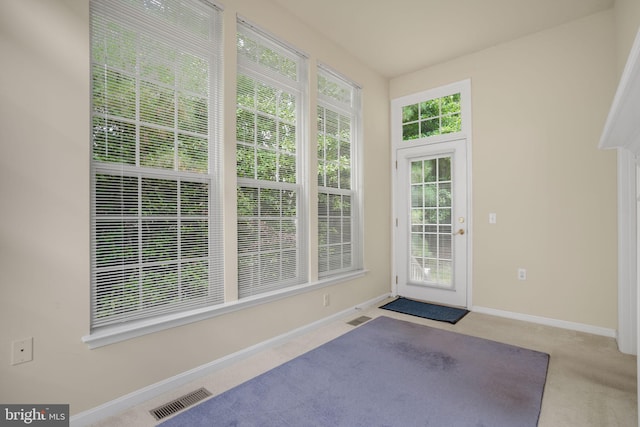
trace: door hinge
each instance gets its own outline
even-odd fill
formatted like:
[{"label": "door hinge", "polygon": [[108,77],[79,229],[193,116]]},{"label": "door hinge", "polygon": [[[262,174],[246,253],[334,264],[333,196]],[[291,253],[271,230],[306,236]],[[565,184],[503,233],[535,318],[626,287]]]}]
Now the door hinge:
[{"label": "door hinge", "polygon": [[396,274],[395,279],[395,283],[398,284],[398,277]]},{"label": "door hinge", "polygon": [[398,169],[398,162],[396,159],[395,164],[395,168]]},{"label": "door hinge", "polygon": [[396,218],[395,221],[395,226],[398,227],[398,218]]}]

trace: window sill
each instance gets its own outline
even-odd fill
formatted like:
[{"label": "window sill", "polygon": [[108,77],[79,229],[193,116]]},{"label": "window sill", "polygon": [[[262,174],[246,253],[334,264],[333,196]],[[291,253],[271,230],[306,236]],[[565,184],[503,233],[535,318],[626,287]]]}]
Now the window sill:
[{"label": "window sill", "polygon": [[317,281],[265,294],[215,306],[192,310],[186,312],[176,313],[164,316],[127,323],[121,326],[111,326],[102,328],[82,337],[82,341],[88,345],[89,349],[94,349],[159,331],[207,319],[296,295],[362,277],[366,274],[367,270],[359,270],[322,279]]}]

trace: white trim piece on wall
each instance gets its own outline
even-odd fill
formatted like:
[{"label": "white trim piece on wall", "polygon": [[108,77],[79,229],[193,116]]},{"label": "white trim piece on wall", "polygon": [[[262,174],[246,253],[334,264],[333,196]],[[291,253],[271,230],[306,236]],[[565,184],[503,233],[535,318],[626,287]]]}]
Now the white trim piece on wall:
[{"label": "white trim piece on wall", "polygon": [[616,331],[613,329],[573,322],[537,316],[513,312],[490,308],[477,306],[473,306],[470,310],[477,313],[485,314],[516,320],[524,321],[532,323],[592,334],[612,338],[616,338]]},{"label": "white trim piece on wall", "polygon": [[[629,165],[632,158],[640,154],[640,123],[637,119],[637,115],[640,110],[640,31],[638,31],[629,55],[605,124],[599,145],[600,149],[618,148],[618,235],[619,239],[618,268],[619,276],[618,280],[619,324],[620,337],[618,343],[620,350],[626,352],[632,347],[635,335],[635,354],[639,354],[638,347],[640,340],[640,317],[637,310],[640,305],[640,292],[638,292],[640,271],[640,243],[637,232],[640,222],[640,216],[637,212],[640,208],[640,201],[632,190],[633,186],[640,186],[637,175],[638,168]],[[624,258],[621,251],[630,248],[631,252],[635,251],[635,258],[629,254]],[[640,381],[638,381],[638,405],[640,405]],[[640,373],[640,358],[638,358],[637,366]],[[635,219],[635,227],[630,226]],[[637,422],[640,427],[640,414]],[[619,303],[626,298],[625,303]],[[635,208],[636,214],[631,213]],[[623,197],[629,198],[623,201]]]},{"label": "white trim piece on wall", "polygon": [[636,35],[635,40],[629,55],[608,115],[599,143],[599,149],[607,149],[624,147],[635,154],[640,153],[640,123],[637,119],[637,113],[640,109],[640,30]]},{"label": "white trim piece on wall", "polygon": [[618,219],[618,333],[617,342],[619,350],[624,353],[633,355],[637,354],[638,339],[636,318],[637,314],[638,275],[637,268],[638,264],[637,257],[638,253],[637,226],[638,222],[637,197],[637,169],[636,158],[631,152],[624,148],[618,148],[617,153],[617,188],[618,195],[617,199]]},{"label": "white trim piece on wall", "polygon": [[[639,294],[638,270],[640,263],[637,258],[639,244],[637,230],[640,219],[637,214],[636,171],[635,159],[640,153],[640,123],[637,119],[637,115],[640,110],[640,30],[637,34],[626,63],[601,136],[599,145],[599,149],[617,149],[618,171],[617,175],[618,185],[618,320],[619,337],[618,342],[619,349],[625,353],[638,354],[638,345],[640,330],[640,316],[638,316]],[[640,368],[640,359],[637,364]]]}]

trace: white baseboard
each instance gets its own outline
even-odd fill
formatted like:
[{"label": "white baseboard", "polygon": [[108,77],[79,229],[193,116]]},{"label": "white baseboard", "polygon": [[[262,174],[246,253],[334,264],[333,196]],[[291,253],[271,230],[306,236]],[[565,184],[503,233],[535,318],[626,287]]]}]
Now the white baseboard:
[{"label": "white baseboard", "polygon": [[224,357],[138,390],[89,410],[76,414],[70,418],[70,425],[74,427],[87,426],[122,412],[197,379],[238,362],[252,355],[314,330],[331,322],[371,307],[388,298],[392,294],[388,293],[353,307],[273,338]]},{"label": "white baseboard", "polygon": [[520,320],[538,324],[593,334],[612,338],[616,338],[617,336],[616,330],[612,329],[595,326],[573,322],[560,320],[513,312],[506,311],[485,307],[473,306],[470,310],[474,312],[492,315],[516,320]]}]

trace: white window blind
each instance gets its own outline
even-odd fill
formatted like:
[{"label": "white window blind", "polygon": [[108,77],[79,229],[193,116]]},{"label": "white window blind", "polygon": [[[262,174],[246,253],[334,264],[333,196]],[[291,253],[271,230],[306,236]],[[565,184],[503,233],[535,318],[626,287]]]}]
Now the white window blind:
[{"label": "white window blind", "polygon": [[238,24],[237,44],[238,60],[237,93],[237,164],[238,186],[237,192],[238,250],[238,275],[239,297],[243,298],[307,282],[306,251],[303,197],[304,186],[300,154],[306,68],[306,58],[302,55],[254,27],[240,20]]},{"label": "white window blind", "polygon": [[356,182],[357,146],[359,131],[360,103],[360,89],[356,85],[321,65],[318,69],[318,105],[317,109],[318,167],[318,250],[319,276],[323,277],[361,268],[360,256],[361,248],[359,232],[360,214]]},{"label": "white window blind", "polygon": [[92,139],[91,320],[92,329],[123,322],[223,303],[222,222],[221,207],[219,113],[221,109],[221,18],[219,9],[198,0],[96,0],[91,2]]}]

